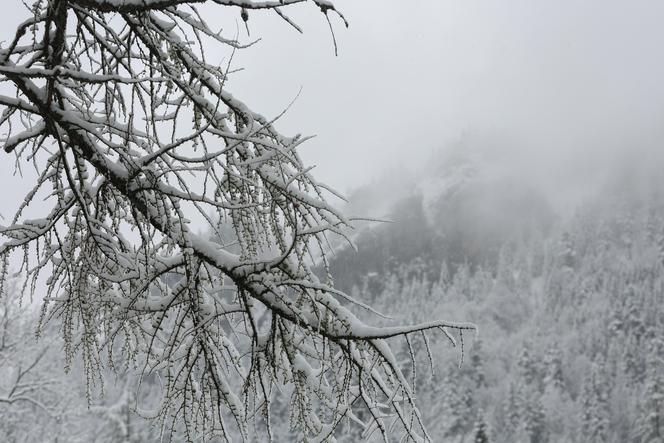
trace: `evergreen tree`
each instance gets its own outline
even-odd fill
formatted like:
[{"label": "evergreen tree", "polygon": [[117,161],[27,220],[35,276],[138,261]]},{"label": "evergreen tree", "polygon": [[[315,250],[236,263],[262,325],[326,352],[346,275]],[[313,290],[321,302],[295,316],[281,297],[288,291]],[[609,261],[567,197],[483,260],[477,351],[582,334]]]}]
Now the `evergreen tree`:
[{"label": "evergreen tree", "polygon": [[480,389],[487,386],[482,356],[482,343],[479,338],[474,344],[471,351],[470,362],[469,367],[471,372],[470,375],[476,389]]},{"label": "evergreen tree", "polygon": [[520,407],[521,403],[520,396],[520,392],[512,382],[509,387],[505,401],[502,407],[503,411],[503,421],[502,425],[505,435],[510,436],[515,435],[519,427],[521,420],[521,414]]},{"label": "evergreen tree", "polygon": [[636,431],[639,441],[643,443],[660,443],[664,442],[664,378],[662,374],[662,358],[655,355],[650,358],[647,374],[645,392],[640,410],[640,415],[638,419]]},{"label": "evergreen tree", "polygon": [[552,345],[547,351],[545,358],[545,370],[544,383],[545,389],[552,389],[561,391],[564,390],[564,383],[562,369],[562,355],[558,345]]},{"label": "evergreen tree", "polygon": [[523,407],[524,422],[523,425],[526,436],[531,443],[542,443],[546,441],[546,419],[543,407],[539,397],[539,393],[535,391],[531,391]]},{"label": "evergreen tree", "polygon": [[460,387],[455,381],[448,377],[443,380],[442,399],[442,410],[440,416],[441,417],[445,436],[450,437],[461,435],[466,431],[467,419],[469,416],[466,399],[464,393],[460,392]]},{"label": "evergreen tree", "polygon": [[564,266],[571,268],[575,266],[577,259],[578,254],[576,248],[576,246],[572,237],[569,232],[564,232],[561,239],[560,244],[560,257]]},{"label": "evergreen tree", "polygon": [[625,321],[628,333],[634,337],[637,343],[638,343],[645,332],[645,326],[642,317],[642,309],[638,304],[638,300],[642,298],[636,293],[636,289],[634,287],[630,287],[625,297],[627,301]]},{"label": "evergreen tree", "polygon": [[633,339],[625,340],[623,355],[621,360],[622,368],[627,378],[631,383],[640,384],[643,379],[643,370],[638,357],[635,352],[636,346]]},{"label": "evergreen tree", "polygon": [[600,365],[595,363],[592,368],[585,381],[583,386],[582,405],[583,414],[582,419],[583,436],[585,440],[590,443],[598,443],[607,441],[609,426],[607,397],[605,387],[605,381],[602,376]]},{"label": "evergreen tree", "polygon": [[536,360],[533,358],[530,343],[525,343],[518,357],[517,365],[518,365],[519,374],[526,385],[532,385],[538,381],[538,370]]},{"label": "evergreen tree", "polygon": [[489,443],[488,428],[484,417],[484,413],[482,409],[478,410],[477,419],[473,431],[473,443]]}]

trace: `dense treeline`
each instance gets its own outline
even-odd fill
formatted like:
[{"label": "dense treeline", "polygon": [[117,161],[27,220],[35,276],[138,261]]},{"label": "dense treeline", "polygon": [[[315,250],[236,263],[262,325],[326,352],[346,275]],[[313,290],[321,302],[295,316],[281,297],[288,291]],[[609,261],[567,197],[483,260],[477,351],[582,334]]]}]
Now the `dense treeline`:
[{"label": "dense treeline", "polygon": [[[338,251],[332,264],[336,284],[394,318],[382,320],[367,312],[373,323],[400,324],[437,319],[469,319],[480,326],[479,336],[451,334],[457,348],[442,340],[428,341],[414,337],[395,350],[405,373],[415,385],[419,405],[434,442],[664,442],[664,235],[664,197],[650,184],[645,191],[626,182],[606,189],[569,218],[554,218],[546,203],[533,198],[534,192],[524,191],[501,200],[513,202],[499,226],[490,231],[465,222],[479,213],[472,203],[482,205],[481,186],[468,182],[434,201],[416,193],[401,200],[392,211],[394,223],[366,229],[356,238],[361,252]],[[160,379],[143,380],[139,393],[130,388],[127,367],[118,366],[102,389],[99,380],[88,380],[90,391],[86,393],[83,368],[73,365],[65,376],[56,331],[44,329],[37,344],[32,340],[38,316],[27,299],[19,306],[20,287],[16,287],[0,307],[1,330],[0,355],[4,363],[0,387],[0,434],[8,441],[159,441],[160,431],[135,413],[148,417],[157,405]],[[278,443],[298,440],[292,429],[292,392],[286,389],[273,394],[272,435]],[[346,420],[336,433],[337,441],[354,442],[366,438],[352,420]],[[481,230],[487,250],[469,241]],[[264,441],[265,436],[252,430],[250,441]],[[358,402],[353,409],[357,417],[366,413]],[[185,440],[185,434],[172,436],[171,441]],[[415,356],[416,379],[411,356]]]},{"label": "dense treeline", "polygon": [[[381,272],[339,275],[342,284],[353,284],[355,294],[370,294],[381,311],[397,315],[396,322],[443,318],[470,318],[480,326],[479,341],[465,336],[465,360],[459,369],[457,358],[441,344],[432,344],[434,375],[416,380],[419,398],[435,441],[545,442],[550,441],[591,442],[664,442],[664,273],[664,199],[655,191],[643,194],[628,187],[607,190],[596,202],[578,210],[575,216],[523,239],[507,238],[494,258],[450,264],[439,260],[443,253],[419,256],[393,248],[392,267]],[[443,236],[431,237],[426,250],[434,251],[444,245]],[[425,355],[416,362],[423,367],[429,365]],[[406,363],[410,352],[406,347],[401,350]],[[403,229],[415,236],[419,231]],[[426,224],[426,217],[416,222]]]}]

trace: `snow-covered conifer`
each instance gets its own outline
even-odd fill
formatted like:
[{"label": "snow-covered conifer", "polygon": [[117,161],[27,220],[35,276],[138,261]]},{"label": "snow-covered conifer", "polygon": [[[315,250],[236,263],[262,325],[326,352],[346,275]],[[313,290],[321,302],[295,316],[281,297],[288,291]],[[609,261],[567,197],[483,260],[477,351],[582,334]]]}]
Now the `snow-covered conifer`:
[{"label": "snow-covered conifer", "polygon": [[490,443],[488,429],[484,416],[484,412],[480,409],[477,414],[477,419],[473,431],[473,443]]},{"label": "snow-covered conifer", "polygon": [[601,363],[594,363],[584,382],[582,396],[582,422],[584,439],[589,442],[598,443],[607,441],[609,423],[606,384],[603,375],[603,369]]},{"label": "snow-covered conifer", "polygon": [[562,367],[562,357],[560,348],[556,345],[552,345],[548,349],[545,356],[544,361],[545,372],[544,377],[544,385],[545,389],[552,389],[562,391],[564,388],[564,381]]},{"label": "snow-covered conifer", "polygon": [[662,370],[664,362],[660,353],[650,355],[645,384],[645,390],[639,410],[639,415],[635,431],[638,441],[646,443],[664,442],[664,373]]}]

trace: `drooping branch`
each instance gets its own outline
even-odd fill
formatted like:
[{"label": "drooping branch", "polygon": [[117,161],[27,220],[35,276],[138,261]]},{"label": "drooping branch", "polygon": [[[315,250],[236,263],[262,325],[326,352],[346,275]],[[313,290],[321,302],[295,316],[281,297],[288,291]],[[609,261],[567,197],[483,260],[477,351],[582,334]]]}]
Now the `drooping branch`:
[{"label": "drooping branch", "polygon": [[[474,329],[470,324],[439,321],[405,327],[377,328],[363,323],[350,309],[371,309],[334,288],[328,271],[323,282],[310,267],[325,257],[328,234],[346,236],[351,223],[325,198],[329,188],[315,180],[296,152],[305,137],[283,137],[271,122],[226,91],[230,68],[213,65],[202,56],[206,44],[225,44],[231,53],[243,46],[212,31],[197,13],[184,12],[180,7],[192,7],[195,1],[52,0],[20,29],[13,43],[1,53],[0,76],[15,88],[13,97],[0,97],[4,110],[0,123],[5,129],[3,149],[39,166],[41,173],[10,225],[0,229],[7,240],[0,248],[4,261],[15,251],[22,252],[23,270],[34,285],[41,272],[49,272],[44,319],[62,322],[68,360],[80,350],[87,370],[100,372],[100,352],[121,341],[126,360],[140,362],[144,374],[157,372],[165,376],[164,399],[158,415],[168,421],[174,411],[184,411],[182,420],[171,419],[171,431],[184,427],[186,436],[201,432],[248,438],[247,420],[262,415],[269,435],[272,393],[276,385],[292,385],[292,427],[318,442],[329,438],[344,416],[362,424],[369,434],[375,427],[386,436],[389,432],[388,416],[411,441],[428,440],[410,387],[385,340],[440,331],[454,342],[449,330]],[[53,207],[39,219],[26,219],[22,213],[41,196]],[[215,2],[219,5],[271,10],[294,2]],[[213,234],[209,239],[192,231],[190,214],[196,214]],[[361,421],[352,411],[361,400],[371,413]],[[325,12],[334,8],[326,2],[315,2]]]}]

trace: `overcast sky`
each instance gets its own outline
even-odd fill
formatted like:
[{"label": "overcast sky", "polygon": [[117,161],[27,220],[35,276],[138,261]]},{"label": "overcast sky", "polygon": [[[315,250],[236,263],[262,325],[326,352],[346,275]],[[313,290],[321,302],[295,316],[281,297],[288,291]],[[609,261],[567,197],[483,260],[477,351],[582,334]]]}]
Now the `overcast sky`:
[{"label": "overcast sky", "polygon": [[[349,30],[333,17],[340,54],[335,58],[328,27],[315,7],[291,8],[291,14],[306,31],[301,36],[273,15],[252,14],[249,21],[252,37],[264,38],[257,46],[237,54],[235,65],[246,69],[234,77],[228,87],[258,110],[271,116],[277,113],[303,88],[302,94],[279,126],[287,133],[302,132],[319,136],[302,150],[307,160],[317,165],[319,176],[344,190],[364,182],[387,167],[423,161],[464,132],[493,135],[512,145],[514,157],[528,166],[529,172],[553,180],[584,181],[630,150],[657,145],[663,133],[664,103],[664,2],[656,1],[571,0],[567,1],[499,0],[476,1],[468,0],[356,0],[335,2],[350,22]],[[206,16],[213,22],[213,10]]]},{"label": "overcast sky", "polygon": [[[319,136],[301,148],[306,162],[317,165],[316,175],[344,192],[371,179],[385,169],[421,163],[464,132],[484,134],[484,140],[493,137],[512,147],[512,157],[527,166],[524,171],[556,181],[582,181],[604,169],[609,162],[635,148],[658,146],[663,131],[664,101],[664,1],[569,0],[551,1],[515,0],[338,0],[334,2],[351,24],[347,30],[338,18],[331,16],[339,46],[339,55],[335,57],[330,32],[323,16],[312,4],[286,9],[305,31],[302,36],[272,13],[252,13],[249,22],[251,37],[240,26],[240,39],[262,38],[258,44],[235,55],[233,67],[245,69],[233,75],[227,89],[269,118],[277,114],[303,89],[299,99],[277,125],[287,136],[298,132]],[[235,35],[240,11],[212,6],[204,10],[207,21],[224,27],[227,37]],[[15,25],[27,15],[19,0],[3,2],[1,40],[10,39]],[[228,53],[210,51],[210,61],[220,61]],[[8,171],[8,162],[3,162],[2,171]]]}]

